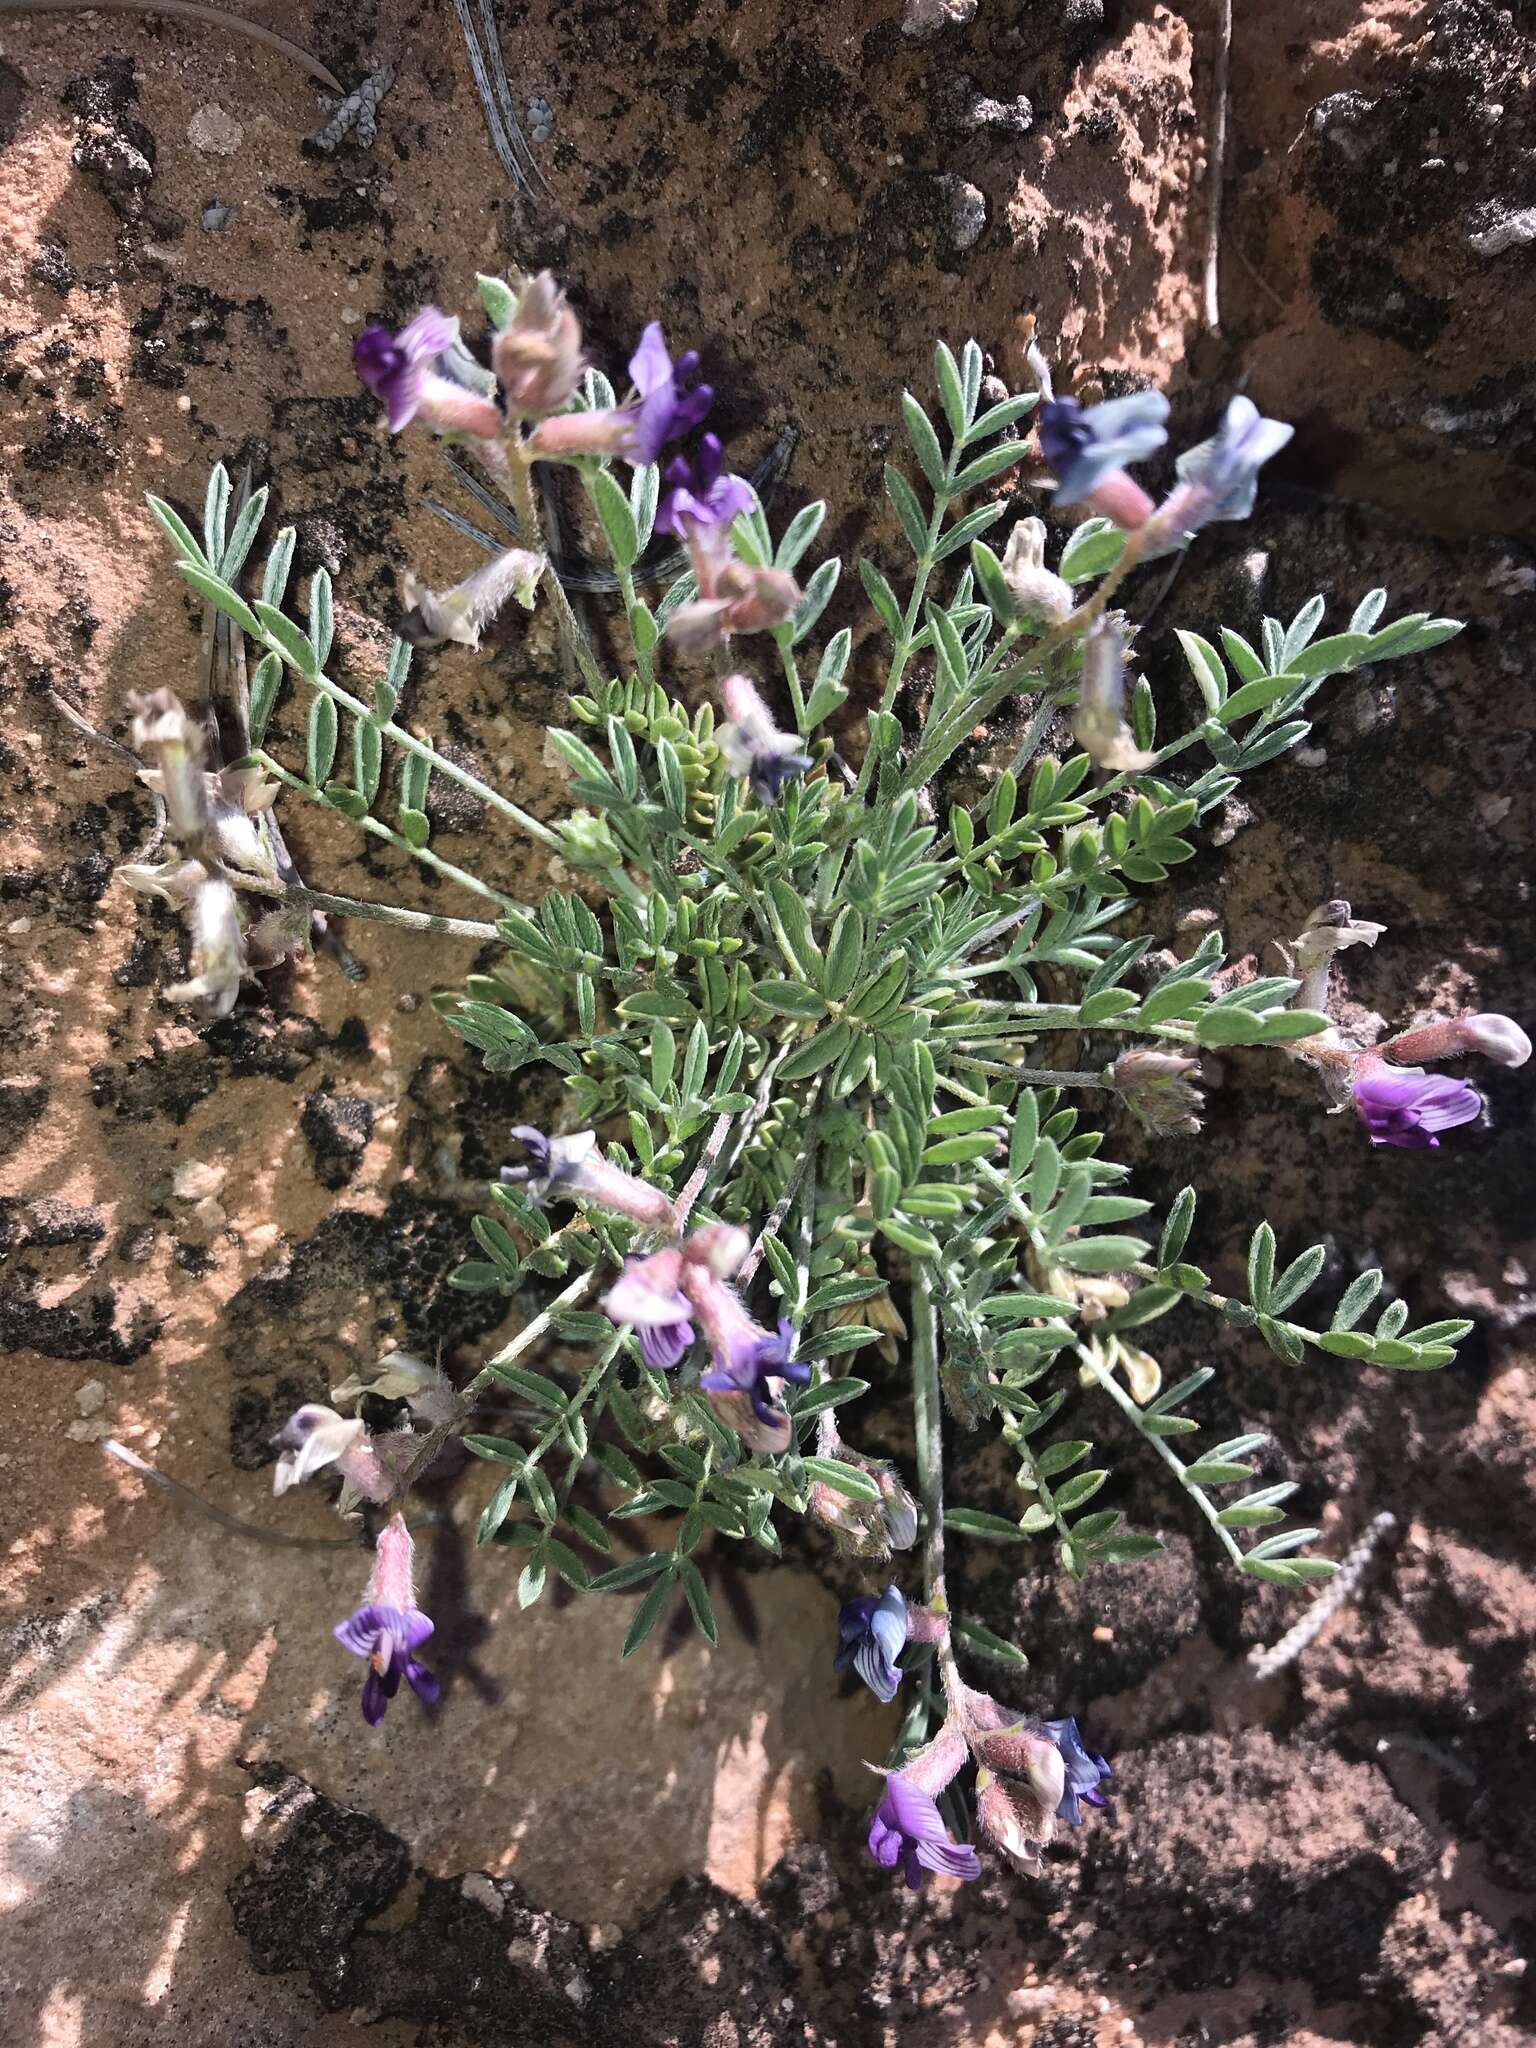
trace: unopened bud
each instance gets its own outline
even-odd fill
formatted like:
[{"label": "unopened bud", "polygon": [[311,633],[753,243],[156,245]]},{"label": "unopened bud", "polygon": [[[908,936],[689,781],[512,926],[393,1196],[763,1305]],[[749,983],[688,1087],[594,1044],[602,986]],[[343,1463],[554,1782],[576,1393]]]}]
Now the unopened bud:
[{"label": "unopened bud", "polygon": [[933,1798],[955,1778],[967,1760],[969,1752],[964,1732],[951,1721],[947,1721],[936,1736],[923,1748],[901,1765],[901,1775]]},{"label": "unopened bud", "polygon": [[1046,531],[1043,521],[1033,517],[1017,521],[1010,535],[1002,561],[1003,576],[1018,611],[1055,625],[1063,622],[1075,608],[1072,588],[1059,576],[1044,566]]},{"label": "unopened bud", "polygon": [[1033,1876],[1044,1875],[1043,1849],[1054,1833],[1054,1809],[1043,1807],[1031,1794],[1005,1784],[984,1767],[977,1774],[975,1807],[978,1832],[1024,1873]]},{"label": "unopened bud", "polygon": [[206,1020],[228,1016],[235,1006],[247,966],[245,943],[232,885],[221,877],[208,877],[197,888],[185,913],[191,940],[190,976],[187,982],[167,987],[164,994],[171,1003],[192,1003]]},{"label": "unopened bud", "polygon": [[575,395],[582,377],[582,336],[579,321],[552,275],[544,270],[526,284],[519,295],[512,321],[496,335],[492,348],[492,366],[506,397],[509,412],[515,416],[540,417],[559,411]]},{"label": "unopened bud", "polygon": [[197,890],[207,879],[207,871],[199,861],[190,860],[170,860],[155,864],[125,864],[116,870],[117,879],[135,892],[151,896],[179,908],[186,908]]},{"label": "unopened bud", "polygon": [[1529,1060],[1532,1050],[1531,1039],[1512,1018],[1496,1013],[1477,1013],[1458,1019],[1458,1026],[1464,1045],[1499,1064],[1511,1068],[1522,1066]]},{"label": "unopened bud", "polygon": [[812,1519],[831,1532],[840,1554],[869,1561],[884,1560],[889,1551],[882,1513],[878,1503],[854,1499],[818,1479],[808,1490],[806,1512]]},{"label": "unopened bud", "polygon": [[526,609],[533,609],[534,591],[547,565],[544,555],[523,549],[508,549],[445,592],[427,590],[409,571],[402,578],[401,592],[407,611],[399,623],[400,635],[415,646],[450,641],[478,651],[482,632],[513,597]]},{"label": "unopened bud", "polygon": [[1033,1796],[1046,1814],[1054,1813],[1064,1794],[1066,1781],[1064,1760],[1057,1746],[1046,1734],[1020,1720],[1003,1729],[981,1731],[972,1738],[977,1759],[993,1769],[1026,1780]]},{"label": "unopened bud", "polygon": [[1106,1071],[1106,1078],[1135,1117],[1145,1128],[1159,1135],[1194,1134],[1200,1130],[1203,1096],[1187,1077],[1200,1069],[1198,1059],[1149,1047],[1133,1047],[1122,1053]]},{"label": "unopened bud", "polygon": [[165,800],[169,836],[187,851],[198,850],[208,824],[208,796],[203,764],[205,745],[202,732],[192,723],[179,699],[168,688],[129,697],[129,708],[134,714],[130,737],[131,749],[150,764],[141,770],[141,779]]},{"label": "unopened bud", "polygon": [[1113,614],[1101,618],[1090,627],[1083,644],[1082,673],[1073,725],[1074,737],[1098,766],[1117,772],[1132,772],[1149,766],[1155,757],[1138,747],[1125,717],[1126,683],[1124,665],[1125,638],[1119,619]]}]

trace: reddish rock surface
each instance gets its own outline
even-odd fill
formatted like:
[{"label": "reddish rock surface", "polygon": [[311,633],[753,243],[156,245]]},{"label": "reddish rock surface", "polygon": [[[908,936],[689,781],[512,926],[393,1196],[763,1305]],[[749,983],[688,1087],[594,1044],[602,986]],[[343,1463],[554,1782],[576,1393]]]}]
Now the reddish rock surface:
[{"label": "reddish rock surface", "polygon": [[[1222,1575],[1180,1502],[1137,1473],[1137,1519],[1168,1534],[1167,1555],[1067,1590],[979,1549],[958,1573],[971,1610],[1031,1648],[1033,1703],[1085,1713],[1115,1749],[1116,1802],[1057,1854],[1050,1882],[898,1896],[863,1859],[860,1816],[888,1717],[834,1690],[825,1655],[840,1572],[814,1545],[735,1579],[724,1640],[616,1664],[624,1601],[517,1613],[504,1560],[466,1545],[480,1473],[461,1482],[428,1566],[445,1706],[365,1733],[330,1625],[359,1595],[362,1553],[243,1544],[107,1462],[104,1427],[237,1514],[309,1538],[338,1529],[316,1497],[269,1497],[273,1420],[402,1340],[468,1367],[497,1312],[444,1286],[520,1096],[459,1056],[422,998],[469,966],[468,950],[359,925],[346,935],[366,979],[317,964],[200,1034],[156,997],[178,968],[176,929],[109,881],[150,821],[123,763],[62,724],[49,691],[121,739],[126,692],[190,678],[199,631],[141,503],[149,487],[190,508],[214,459],[253,463],[300,534],[298,570],[332,569],[348,666],[366,680],[401,564],[444,582],[470,550],[423,508],[444,474],[424,441],[385,442],[347,364],[361,322],[467,300],[473,270],[550,262],[570,281],[596,348],[614,359],[652,311],[704,350],[727,430],[749,458],[798,429],[784,502],[826,492],[843,554],[890,546],[878,485],[902,385],[925,388],[932,335],[973,333],[1015,378],[1027,313],[1080,380],[1165,382],[1191,430],[1235,381],[1300,427],[1252,526],[1202,546],[1161,622],[1251,624],[1320,590],[1344,611],[1369,584],[1471,623],[1453,646],[1334,688],[1306,753],[1264,772],[1154,917],[1216,908],[1238,956],[1254,956],[1336,893],[1392,930],[1350,969],[1353,999],[1385,1019],[1462,1002],[1536,1015],[1527,927],[1535,571],[1527,514],[1536,447],[1533,14],[1466,0],[1310,0],[1236,12],[1219,337],[1200,321],[1215,9],[1111,0],[986,0],[972,24],[909,41],[896,0],[851,0],[809,15],[778,0],[539,0],[502,9],[514,95],[548,102],[547,200],[516,196],[490,150],[452,10],[390,1],[309,13],[282,2],[261,13],[350,81],[386,60],[400,69],[371,152],[304,153],[324,113],[291,61],[210,23],[0,14],[0,624],[0,1032],[0,1328],[9,1352],[0,1685],[0,1993],[6,2042],[291,2048],[340,2040],[700,2048],[1207,2048],[1513,2048],[1536,2020],[1522,1969],[1536,1913],[1533,1693],[1530,1095],[1524,1076],[1494,1076],[1492,1126],[1437,1156],[1372,1153],[1290,1068],[1230,1055],[1204,1136],[1139,1163],[1148,1192],[1203,1186],[1198,1256],[1223,1285],[1261,1211],[1294,1249],[1327,1231],[1331,1278],[1379,1261],[1423,1313],[1478,1317],[1463,1363],[1434,1379],[1285,1368],[1228,1332],[1183,1325],[1163,1362],[1219,1364],[1208,1415],[1274,1430],[1273,1475],[1298,1478],[1335,1554],[1384,1506],[1403,1534],[1302,1664],[1261,1689],[1243,1683],[1241,1653],[1284,1632],[1297,1603]],[[538,627],[511,659],[424,662],[410,713],[537,812],[560,802],[542,739],[564,700],[559,661]],[[332,819],[286,809],[289,839],[316,884],[459,909]],[[456,819],[441,840],[505,886],[537,886],[526,846]],[[970,1500],[1006,1505],[1002,1463],[971,1441],[955,1446]],[[1185,688],[1166,634],[1146,652],[1159,691]]]}]

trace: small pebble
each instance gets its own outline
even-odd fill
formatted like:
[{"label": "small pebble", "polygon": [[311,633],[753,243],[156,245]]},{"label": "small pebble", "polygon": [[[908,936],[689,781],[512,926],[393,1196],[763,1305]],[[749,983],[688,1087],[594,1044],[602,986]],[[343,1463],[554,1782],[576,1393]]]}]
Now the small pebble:
[{"label": "small pebble", "polygon": [[963,252],[973,246],[986,227],[987,213],[985,197],[978,187],[954,174],[946,173],[937,177],[934,182],[942,197],[945,209],[945,239],[955,250]]},{"label": "small pebble", "polygon": [[529,126],[529,136],[532,141],[539,143],[547,142],[553,134],[554,124],[554,113],[549,103],[543,96],[535,94],[529,98],[526,109]]},{"label": "small pebble", "polygon": [[215,200],[204,208],[201,218],[201,224],[205,231],[212,233],[223,232],[234,219],[239,210],[238,206],[225,204]]},{"label": "small pebble", "polygon": [[173,1193],[178,1200],[196,1202],[215,1196],[223,1185],[228,1170],[223,1166],[198,1160],[185,1161],[176,1168],[173,1177]]},{"label": "small pebble", "polygon": [[194,148],[203,153],[230,157],[238,152],[244,140],[244,127],[231,115],[216,103],[210,102],[198,108],[191,118],[187,132],[188,140]]}]

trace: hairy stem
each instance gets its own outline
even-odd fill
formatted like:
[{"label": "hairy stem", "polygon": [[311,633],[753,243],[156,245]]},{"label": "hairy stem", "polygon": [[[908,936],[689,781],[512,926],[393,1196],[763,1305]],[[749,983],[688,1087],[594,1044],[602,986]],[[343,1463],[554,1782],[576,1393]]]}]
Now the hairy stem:
[{"label": "hairy stem", "polygon": [[787,639],[779,644],[782,665],[792,705],[797,733],[803,736],[806,731],[806,703],[804,691],[791,641]]},{"label": "hairy stem", "polygon": [[[909,658],[929,578],[937,559],[936,549],[950,497],[936,494],[923,551],[918,558],[915,579],[879,707],[881,714],[889,714],[893,708]],[[862,798],[868,789],[879,757],[879,725],[873,725],[854,791],[855,800]]]},{"label": "hairy stem", "polygon": [[307,888],[299,884],[288,884],[281,892],[284,899],[310,909],[390,924],[407,930],[485,942],[498,938],[497,926],[480,921],[454,918]]},{"label": "hairy stem", "polygon": [[[428,847],[416,847],[401,834],[369,814],[354,821],[360,829],[409,855],[423,865],[505,909],[520,908],[514,900],[453,863],[445,861]],[[258,749],[250,758],[286,787],[329,810],[335,811],[321,793],[300,777],[294,774],[263,749]]]},{"label": "hairy stem", "polygon": [[985,721],[1009,693],[1022,689],[1028,676],[1043,677],[1049,658],[1082,634],[1106,608],[1112,596],[1138,562],[1145,542],[1141,531],[1131,533],[1118,562],[1088,599],[1040,640],[1018,663],[1000,672],[979,695],[969,695],[940,721],[936,730],[920,744],[900,781],[901,790],[920,788],[932,778],[975,726]]},{"label": "hairy stem", "polygon": [[931,1268],[926,1260],[916,1260],[913,1264],[911,1358],[918,1486],[924,1521],[923,1569],[925,1601],[935,1613],[948,1614],[945,1588],[942,1417],[938,1367],[937,1329]]},{"label": "hairy stem", "polygon": [[1168,1466],[1215,1532],[1232,1561],[1242,1568],[1244,1553],[1232,1534],[1220,1521],[1220,1510],[1201,1487],[1188,1481],[1186,1466],[1166,1439],[1151,1434],[1143,1426],[1142,1412],[1129,1393],[1103,1364],[1091,1346],[1074,1346],[1080,1362],[1103,1392],[1107,1393],[1141,1438],[1147,1442]]}]

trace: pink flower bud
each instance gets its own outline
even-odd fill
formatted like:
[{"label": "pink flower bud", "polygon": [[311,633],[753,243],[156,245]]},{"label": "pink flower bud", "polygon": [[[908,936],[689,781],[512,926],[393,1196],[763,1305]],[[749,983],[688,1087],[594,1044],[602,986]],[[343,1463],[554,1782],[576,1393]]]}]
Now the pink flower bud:
[{"label": "pink flower bud", "polygon": [[366,1596],[370,1601],[400,1609],[410,1609],[414,1604],[413,1568],[414,1544],[402,1514],[396,1511],[377,1538],[373,1568]]},{"label": "pink flower bud", "polygon": [[1023,1873],[1037,1877],[1045,1874],[1042,1849],[1055,1833],[1054,1807],[1042,1806],[1029,1792],[1007,1786],[984,1767],[977,1774],[975,1811],[978,1831]]},{"label": "pink flower bud", "polygon": [[953,1780],[968,1759],[968,1747],[964,1733],[953,1722],[947,1722],[930,1742],[902,1765],[900,1774],[932,1798]]},{"label": "pink flower bud", "polygon": [[689,1263],[702,1265],[718,1280],[728,1279],[738,1272],[748,1256],[751,1242],[748,1232],[736,1225],[718,1223],[702,1225],[692,1232],[682,1248],[682,1258]]},{"label": "pink flower bud", "polygon": [[1474,1013],[1458,1020],[1463,1042],[1469,1050],[1473,1050],[1501,1065],[1514,1068],[1524,1065],[1530,1058],[1532,1049],[1531,1040],[1520,1026],[1508,1017],[1498,1013]]},{"label": "pink flower bud", "polygon": [[622,455],[630,444],[633,434],[633,411],[626,407],[568,412],[542,421],[525,443],[526,452],[532,457],[551,459],[588,454]]},{"label": "pink flower bud", "polygon": [[480,440],[494,440],[504,429],[506,424],[494,400],[429,370],[422,376],[415,416],[435,432],[465,434]]},{"label": "pink flower bud", "polygon": [[579,321],[550,272],[543,271],[530,281],[520,292],[512,321],[496,335],[492,348],[492,368],[506,396],[509,411],[515,416],[538,417],[557,412],[576,394],[582,376],[582,336]]}]

